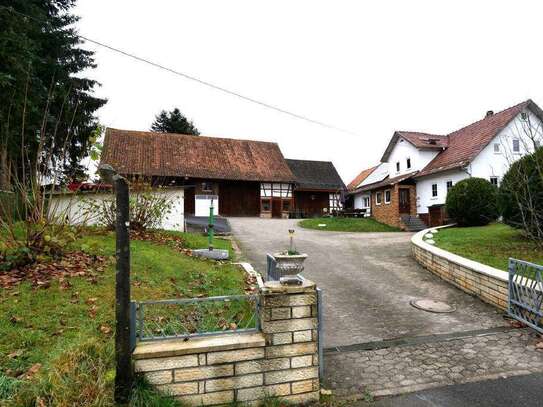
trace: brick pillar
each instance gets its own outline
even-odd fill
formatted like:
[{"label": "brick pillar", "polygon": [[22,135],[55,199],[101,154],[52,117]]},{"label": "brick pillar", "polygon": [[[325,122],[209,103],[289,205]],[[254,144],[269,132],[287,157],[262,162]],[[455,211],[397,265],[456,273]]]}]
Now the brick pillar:
[{"label": "brick pillar", "polygon": [[302,403],[318,400],[320,391],[319,374],[318,338],[317,329],[318,322],[317,309],[317,295],[315,283],[305,280],[302,286],[282,286],[276,281],[266,282],[262,291],[262,298],[260,312],[262,332],[265,336],[266,346],[265,351],[268,364],[283,364],[283,369],[264,372],[264,386],[282,386],[281,398],[296,403]]}]

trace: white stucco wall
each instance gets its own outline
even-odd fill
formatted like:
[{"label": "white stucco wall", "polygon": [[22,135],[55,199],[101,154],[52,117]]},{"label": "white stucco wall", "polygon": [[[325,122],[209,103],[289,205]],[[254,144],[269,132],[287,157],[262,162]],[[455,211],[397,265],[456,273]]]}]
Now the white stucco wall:
[{"label": "white stucco wall", "polygon": [[[419,150],[414,145],[400,137],[390,153],[388,160],[388,171],[391,178],[422,169],[437,155],[438,151],[434,150]],[[407,169],[407,158],[410,158],[411,164],[411,168]],[[396,171],[396,163],[400,162],[400,172]]]},{"label": "white stucco wall", "polygon": [[[72,225],[96,225],[98,221],[98,215],[93,213],[88,213],[88,200],[99,201],[112,200],[115,196],[111,193],[101,193],[72,193],[53,196],[49,208],[49,213],[53,216],[57,216],[68,217]],[[179,188],[167,188],[169,189],[157,190],[152,193],[159,194],[168,198],[172,203],[171,212],[164,217],[160,226],[161,229],[183,231],[184,229],[184,190]]]},{"label": "white stucco wall", "polygon": [[219,195],[196,195],[194,199],[195,199],[195,216],[203,216],[207,217],[210,213],[210,208],[212,200],[213,200],[214,215],[219,215]]},{"label": "white stucco wall", "polygon": [[[367,214],[371,213],[370,212],[371,204],[371,193],[369,192],[362,192],[364,193],[355,194],[354,197],[354,208],[357,209],[367,209]],[[370,206],[365,206],[364,203],[364,199],[365,197],[369,198],[369,202]]]},{"label": "white stucco wall", "polygon": [[[510,123],[484,148],[464,171],[460,170],[449,171],[422,178],[417,180],[417,213],[428,213],[428,206],[446,203],[446,181],[452,180],[454,184],[468,177],[479,177],[490,181],[490,177],[497,176],[499,183],[511,164],[529,152],[533,152],[533,143],[527,135],[527,122],[523,120],[520,114]],[[532,112],[527,111],[533,133],[538,140],[543,140],[543,124]],[[520,153],[513,153],[513,141],[517,137],[520,142]],[[438,197],[432,197],[432,186],[435,182],[438,186]],[[500,153],[494,153],[494,143],[500,144]]]}]

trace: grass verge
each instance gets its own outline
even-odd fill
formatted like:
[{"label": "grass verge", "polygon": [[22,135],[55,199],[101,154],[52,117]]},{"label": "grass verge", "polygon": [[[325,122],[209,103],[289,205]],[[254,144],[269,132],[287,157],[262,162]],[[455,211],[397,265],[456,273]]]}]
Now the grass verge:
[{"label": "grass verge", "polygon": [[[299,226],[309,229],[332,231],[359,232],[394,232],[399,231],[399,229],[379,222],[371,218],[316,218],[312,219],[306,219],[299,222]],[[320,225],[326,225],[324,226],[318,226]]]},{"label": "grass verge", "polygon": [[543,264],[543,250],[532,241],[524,237],[520,231],[504,224],[497,223],[481,227],[455,227],[440,229],[438,233],[434,235],[436,246],[453,253],[472,260],[506,271],[508,267],[508,260],[510,257],[531,262],[538,264]]},{"label": "grass verge", "polygon": [[[86,269],[84,275],[63,281],[53,280],[48,288],[35,288],[27,281],[8,289],[0,289],[0,357],[0,405],[103,406],[112,405],[113,360],[114,300],[114,261],[110,262],[101,274]],[[165,244],[133,239],[131,246],[132,298],[138,300],[244,294],[245,277],[242,271],[235,265],[190,257]],[[113,233],[90,233],[74,243],[74,249],[114,258],[115,238]],[[205,247],[206,237],[181,233],[188,247]],[[217,241],[217,247],[231,250],[229,241]]]}]

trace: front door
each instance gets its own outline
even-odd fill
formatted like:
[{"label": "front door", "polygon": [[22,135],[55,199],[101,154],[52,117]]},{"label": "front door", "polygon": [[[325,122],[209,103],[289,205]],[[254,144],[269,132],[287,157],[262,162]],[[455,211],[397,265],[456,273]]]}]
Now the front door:
[{"label": "front door", "polygon": [[399,190],[399,212],[401,213],[408,214],[411,212],[410,209],[410,190],[408,189],[402,188],[400,189]]},{"label": "front door", "polygon": [[282,216],[282,199],[280,198],[273,198],[272,201],[272,217],[275,218],[281,218]]}]

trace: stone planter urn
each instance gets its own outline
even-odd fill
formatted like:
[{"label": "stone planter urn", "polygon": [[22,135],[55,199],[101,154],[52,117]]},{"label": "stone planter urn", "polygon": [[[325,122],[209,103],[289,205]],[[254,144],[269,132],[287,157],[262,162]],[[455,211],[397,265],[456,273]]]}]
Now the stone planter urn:
[{"label": "stone planter urn", "polygon": [[301,273],[305,269],[303,264],[307,257],[307,254],[290,254],[287,252],[280,252],[273,255],[276,261],[276,270],[279,277],[294,277]]}]

